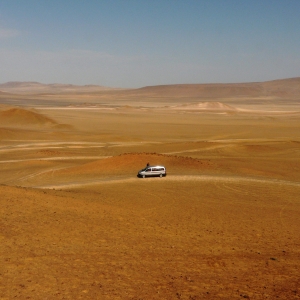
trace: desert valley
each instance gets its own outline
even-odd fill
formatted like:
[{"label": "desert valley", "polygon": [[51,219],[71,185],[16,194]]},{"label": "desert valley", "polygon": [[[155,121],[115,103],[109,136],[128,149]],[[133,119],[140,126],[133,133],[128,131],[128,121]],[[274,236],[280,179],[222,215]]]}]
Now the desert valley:
[{"label": "desert valley", "polygon": [[[203,84],[152,86],[135,89],[126,89],[27,82],[12,82],[0,85],[0,254],[0,299],[259,299],[300,299],[300,77],[266,82],[230,84]],[[161,178],[137,178],[137,174],[148,162],[152,165],[165,165],[168,176]]]}]

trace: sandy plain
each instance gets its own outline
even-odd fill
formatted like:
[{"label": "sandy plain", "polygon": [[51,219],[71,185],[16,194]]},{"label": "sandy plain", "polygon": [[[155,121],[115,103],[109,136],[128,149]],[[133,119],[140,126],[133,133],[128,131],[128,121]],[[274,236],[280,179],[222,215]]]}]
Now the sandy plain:
[{"label": "sandy plain", "polygon": [[[261,83],[221,85],[183,85],[148,87],[132,90],[110,89],[29,83],[0,85],[0,254],[0,299],[300,299],[300,78]],[[168,177],[139,179],[136,172],[148,163],[166,165]]]}]

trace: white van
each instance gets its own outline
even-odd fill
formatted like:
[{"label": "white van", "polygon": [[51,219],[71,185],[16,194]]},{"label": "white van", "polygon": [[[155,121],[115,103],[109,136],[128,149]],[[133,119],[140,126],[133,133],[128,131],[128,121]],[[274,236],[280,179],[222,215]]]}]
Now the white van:
[{"label": "white van", "polygon": [[166,172],[166,168],[163,166],[147,166],[147,167],[139,171],[137,176],[140,177],[144,178],[147,177],[162,177],[167,175]]}]

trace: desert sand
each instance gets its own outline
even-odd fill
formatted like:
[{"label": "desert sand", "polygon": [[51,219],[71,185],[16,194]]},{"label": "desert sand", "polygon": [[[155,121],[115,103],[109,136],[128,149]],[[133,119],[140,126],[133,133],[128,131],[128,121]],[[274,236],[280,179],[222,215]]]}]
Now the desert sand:
[{"label": "desert sand", "polygon": [[[0,299],[300,299],[300,77],[262,83],[160,86],[135,89],[119,89],[94,86],[44,85],[37,83],[9,83],[0,85],[0,254]],[[148,162],[153,165],[162,164],[167,168],[167,177],[139,179],[136,175]]]}]

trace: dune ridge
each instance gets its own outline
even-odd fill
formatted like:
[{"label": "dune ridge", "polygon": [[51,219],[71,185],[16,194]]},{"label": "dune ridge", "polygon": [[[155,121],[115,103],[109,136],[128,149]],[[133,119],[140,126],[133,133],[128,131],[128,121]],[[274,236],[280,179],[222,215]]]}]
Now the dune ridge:
[{"label": "dune ridge", "polygon": [[174,155],[155,153],[148,153],[145,152],[141,153],[124,153],[117,156],[114,156],[98,160],[81,165],[60,170],[56,174],[56,176],[68,174],[70,176],[82,175],[89,176],[87,175],[95,176],[95,174],[116,174],[116,175],[132,173],[137,174],[137,171],[146,166],[147,162],[151,165],[165,165],[169,166],[174,170],[184,170],[188,172],[198,169],[207,169],[212,168],[214,164],[206,160],[202,160],[190,157],[186,157]]},{"label": "dune ridge", "polygon": [[0,123],[7,123],[11,125],[33,125],[31,124],[39,125],[43,125],[47,124],[56,125],[57,123],[52,119],[40,113],[20,108],[11,108],[7,110],[5,110],[0,112]]}]

